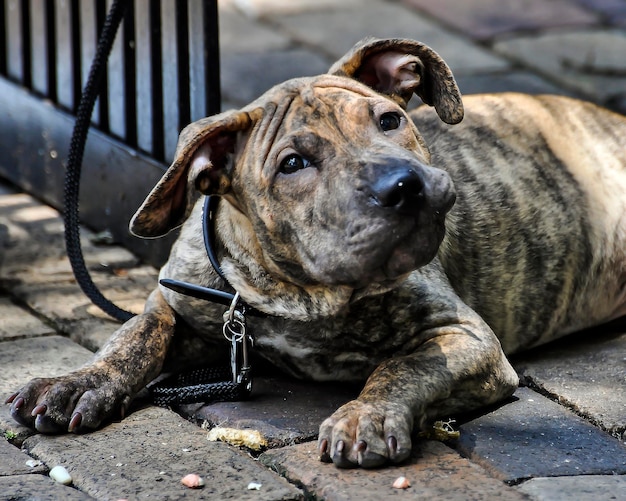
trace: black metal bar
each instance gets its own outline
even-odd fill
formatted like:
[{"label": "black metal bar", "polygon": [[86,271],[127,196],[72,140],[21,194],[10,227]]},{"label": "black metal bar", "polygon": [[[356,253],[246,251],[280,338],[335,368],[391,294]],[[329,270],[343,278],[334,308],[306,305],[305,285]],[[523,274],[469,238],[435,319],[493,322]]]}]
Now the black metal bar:
[{"label": "black metal bar", "polygon": [[134,0],[130,0],[123,21],[124,45],[123,51],[124,55],[124,75],[125,85],[124,89],[125,109],[125,123],[126,135],[125,139],[126,143],[133,147],[137,147],[137,117],[136,84],[136,55],[135,46],[136,42],[135,31],[135,17]]},{"label": "black metal bar", "polygon": [[30,11],[29,0],[21,0],[21,6],[22,50],[22,84],[28,88],[32,88],[31,49]]},{"label": "black metal bar", "polygon": [[210,0],[204,3],[204,30],[206,54],[206,58],[205,69],[206,73],[205,78],[206,83],[205,87],[207,108],[207,115],[211,115],[219,113],[221,109],[220,57],[219,44],[218,0]]},{"label": "black metal bar", "polygon": [[47,67],[47,96],[52,102],[57,102],[57,63],[56,36],[56,17],[54,0],[46,0],[45,5],[45,16],[46,20],[45,31],[45,40]]},{"label": "black metal bar", "polygon": [[6,7],[5,0],[0,0],[0,28],[1,26],[0,35],[0,75],[6,76],[7,72],[7,57],[8,45],[7,22],[5,12]]},{"label": "black metal bar", "polygon": [[152,0],[150,5],[151,44],[152,98],[152,128],[153,148],[152,155],[159,160],[164,160],[164,132],[163,109],[162,68],[161,33],[161,0]]},{"label": "black metal bar", "polygon": [[77,111],[82,91],[82,81],[81,77],[82,73],[81,50],[81,33],[80,10],[80,0],[71,0],[70,10],[71,38],[72,77],[73,112]]},{"label": "black metal bar", "polygon": [[[107,83],[108,79],[108,69],[106,64],[103,69],[102,82],[101,88],[96,105],[98,106],[98,127],[103,131],[108,133],[110,129],[109,120],[109,110],[108,87]],[[96,41],[97,41],[102,30],[107,12],[106,0],[96,0]]]},{"label": "black metal bar", "polygon": [[178,123],[178,129],[179,131],[191,122],[190,105],[189,51],[189,30],[188,7],[188,0],[176,0],[176,31],[177,59],[178,67],[176,68],[178,79],[178,104],[179,108]]}]

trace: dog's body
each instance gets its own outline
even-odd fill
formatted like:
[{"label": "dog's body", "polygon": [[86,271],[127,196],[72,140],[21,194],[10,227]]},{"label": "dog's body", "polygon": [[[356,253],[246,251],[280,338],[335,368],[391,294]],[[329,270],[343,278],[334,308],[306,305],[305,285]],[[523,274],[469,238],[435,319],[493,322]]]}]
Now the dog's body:
[{"label": "dog's body", "polygon": [[[247,303],[269,315],[252,321],[257,353],[295,376],[320,380],[367,381],[361,395],[335,412],[320,428],[320,454],[340,466],[372,466],[404,460],[411,450],[411,430],[438,415],[450,414],[494,403],[515,391],[518,377],[503,355],[543,343],[568,333],[626,315],[626,118],[568,98],[511,94],[466,97],[466,118],[461,125],[445,126],[424,106],[411,114],[417,129],[402,109],[414,91],[448,123],[459,122],[464,113],[452,75],[437,55],[416,41],[365,41],[332,68],[331,75],[289,81],[275,88],[244,109],[197,122],[182,132],[176,160],[130,224],[135,233],[153,238],[186,221],[160,276],[218,288],[229,288],[210,266],[203,242],[201,200],[193,207],[191,190],[223,196],[215,219],[219,258],[226,277]],[[149,297],[144,314],[124,324],[88,367],[55,380],[35,380],[10,398],[15,419],[45,432],[94,428],[131,400],[133,395],[159,373],[168,354],[202,353],[204,361],[223,353],[222,308],[160,287]]]}]

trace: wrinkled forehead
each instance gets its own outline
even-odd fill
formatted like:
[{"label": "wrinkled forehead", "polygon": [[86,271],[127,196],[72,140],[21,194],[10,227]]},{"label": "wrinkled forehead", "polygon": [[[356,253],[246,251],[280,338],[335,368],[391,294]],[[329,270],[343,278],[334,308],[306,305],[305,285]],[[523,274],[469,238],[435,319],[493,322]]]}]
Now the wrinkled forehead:
[{"label": "wrinkled forehead", "polygon": [[272,89],[272,94],[267,101],[274,110],[274,119],[278,119],[285,125],[290,125],[295,121],[302,124],[329,119],[348,119],[359,122],[370,117],[374,107],[380,103],[393,106],[390,100],[358,81],[349,78],[331,75],[324,75],[316,77],[300,78],[286,82]]},{"label": "wrinkled forehead", "polygon": [[363,97],[381,97],[381,95],[366,85],[354,79],[346,77],[333,75],[321,75],[312,77],[305,77],[289,80],[279,85],[274,89],[282,89],[283,93],[293,95],[291,96],[299,95],[305,98],[316,94],[333,93],[331,92],[352,94]]}]

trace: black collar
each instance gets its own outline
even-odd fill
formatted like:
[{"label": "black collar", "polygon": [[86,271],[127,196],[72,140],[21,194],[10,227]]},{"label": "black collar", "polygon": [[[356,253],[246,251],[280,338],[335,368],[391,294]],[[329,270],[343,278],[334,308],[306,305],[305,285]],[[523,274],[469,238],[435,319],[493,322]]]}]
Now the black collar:
[{"label": "black collar", "polygon": [[[210,262],[216,272],[224,281],[229,286],[234,289],[225,276],[218,261],[215,251],[216,242],[215,231],[215,215],[219,201],[219,197],[215,196],[207,196],[205,200],[202,217],[202,221],[203,237],[206,251]],[[183,294],[193,297],[217,303],[227,306],[232,306],[235,297],[234,293],[223,291],[181,281],[166,278],[159,281],[161,285],[174,291]],[[237,304],[238,308],[244,313],[263,318],[266,314],[248,305],[239,298]]]}]

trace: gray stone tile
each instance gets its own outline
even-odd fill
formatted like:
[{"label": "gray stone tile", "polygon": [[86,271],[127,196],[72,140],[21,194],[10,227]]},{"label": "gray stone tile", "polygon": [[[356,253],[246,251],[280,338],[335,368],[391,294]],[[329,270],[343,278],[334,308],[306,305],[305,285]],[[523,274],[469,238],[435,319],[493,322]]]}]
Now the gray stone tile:
[{"label": "gray stone tile", "polygon": [[586,7],[591,10],[610,16],[617,13],[626,12],[626,0],[577,0],[580,4]]},{"label": "gray stone tile", "polygon": [[10,392],[0,392],[0,434],[6,436],[7,432],[12,438],[10,442],[16,446],[21,446],[21,445],[25,439],[34,434],[34,431],[24,426],[20,425],[11,418],[9,410],[10,406],[4,403]]},{"label": "gray stone tile", "polygon": [[[33,436],[25,441],[24,448],[51,467],[61,463],[72,476],[74,487],[98,499],[157,499],[161,500],[190,499],[291,500],[301,498],[301,492],[282,478],[265,468],[249,456],[222,443],[208,441],[204,430],[186,421],[171,411],[154,407],[138,410],[120,423],[114,423],[99,431],[85,435]],[[202,489],[190,490],[180,483],[181,478],[190,473],[196,473],[205,479],[206,484]],[[259,491],[247,489],[250,482],[263,484]]]},{"label": "gray stone tile", "polygon": [[0,381],[0,395],[7,395],[11,392],[15,391],[30,379],[37,377],[50,377],[60,375],[79,367],[92,357],[92,353],[84,348],[64,337],[58,336],[43,337],[2,342],[0,344],[0,367],[2,367],[2,377]]},{"label": "gray stone tile", "polygon": [[235,8],[239,10],[247,16],[255,19],[262,18],[271,18],[282,15],[293,13],[304,13],[319,10],[324,10],[331,9],[335,10],[349,7],[362,6],[365,2],[369,3],[380,2],[380,0],[343,0],[339,2],[336,0],[291,0],[287,1],[283,0],[222,0],[222,4],[231,9]]},{"label": "gray stone tile", "polygon": [[380,2],[382,3],[366,3],[356,8],[345,8],[329,11],[323,11],[281,16],[274,21],[286,32],[296,40],[320,48],[337,59],[349,50],[356,42],[365,37],[372,36],[381,38],[395,37],[416,39],[430,46],[441,55],[455,72],[494,71],[508,67],[508,63],[472,43],[468,40],[449,31],[400,5]]},{"label": "gray stone tile", "polygon": [[591,330],[542,348],[515,359],[514,364],[526,384],[538,388],[545,393],[615,436],[622,437],[626,442],[626,334],[609,334]]},{"label": "gray stone tile", "polygon": [[30,500],[43,501],[81,501],[92,500],[95,499],[69,486],[65,486],[57,483],[48,477],[43,475],[16,475],[18,476],[0,477],[0,501]]},{"label": "gray stone tile", "polygon": [[[66,255],[62,219],[56,210],[42,205],[26,194],[14,194],[0,197],[0,222],[6,230],[2,235],[3,247],[0,263],[0,279],[7,290],[26,304],[35,312],[50,321],[55,329],[65,332],[91,349],[97,349],[119,325],[91,304],[76,282]],[[156,285],[158,273],[152,266],[139,266],[136,256],[120,246],[96,245],[92,242],[93,233],[83,229],[82,234],[83,254],[94,281],[104,294],[119,305],[134,312],[141,312],[145,299]]]},{"label": "gray stone tile", "polygon": [[616,475],[585,475],[587,476],[542,478],[531,479],[518,486],[517,490],[526,494],[538,501],[604,501],[626,499],[626,476]]},{"label": "gray stone tile", "polygon": [[[503,499],[510,500],[527,499],[525,495],[488,476],[485,471],[463,458],[440,442],[422,441],[417,444],[413,457],[406,464],[373,470],[351,470],[339,469],[330,464],[320,463],[316,443],[308,443],[267,451],[260,457],[260,461],[277,471],[293,482],[304,485],[307,495],[315,499],[324,499],[328,501],[347,501],[352,500],[371,501],[391,498],[396,499],[486,500],[493,499]],[[411,485],[407,490],[399,490],[392,487],[393,481],[400,476],[406,477]]]},{"label": "gray stone tile", "polygon": [[4,438],[0,437],[0,477],[12,475],[39,474],[48,472],[48,469],[42,464],[31,466],[26,465],[27,461],[32,459],[32,458],[15,446],[6,441]]},{"label": "gray stone tile", "polygon": [[546,33],[539,36],[514,38],[496,43],[494,47],[499,53],[515,59],[530,68],[547,75],[552,79],[571,89],[580,92],[601,103],[617,95],[622,95],[626,86],[626,33],[618,30],[605,30],[601,31],[571,31]]},{"label": "gray stone tile", "polygon": [[582,26],[592,25],[598,21],[598,17],[591,12],[580,7],[574,2],[566,0],[554,0],[547,2],[543,0],[473,0],[469,1],[447,0],[403,0],[405,4],[413,6],[444,22],[458,30],[478,39],[487,39],[509,32],[545,29],[559,27]]},{"label": "gray stone tile", "polygon": [[227,1],[224,6],[223,2],[219,2],[219,17],[220,47],[222,54],[236,52],[257,52],[283,50],[287,48],[291,43],[290,39],[270,27],[261,24],[247,17],[233,8]]},{"label": "gray stone tile", "polygon": [[330,66],[331,61],[312,51],[301,49],[257,53],[251,52],[225,54],[222,61],[221,75],[222,93],[224,98],[240,105],[246,105],[271,87],[288,79],[325,73]]},{"label": "gray stone tile", "polygon": [[516,392],[517,400],[461,426],[457,447],[460,452],[506,482],[513,482],[532,477],[602,474],[626,474],[626,445],[578,417],[563,407],[528,389],[522,388]]},{"label": "gray stone tile", "polygon": [[238,402],[220,402],[198,407],[190,405],[181,407],[183,414],[196,421],[207,421],[210,426],[219,426],[238,429],[250,429],[259,431],[270,447],[282,446],[317,438],[320,423],[341,405],[357,396],[359,389],[351,385],[318,384],[273,377],[269,378],[257,377],[254,381],[254,389],[250,400]]},{"label": "gray stone tile", "polygon": [[7,297],[0,296],[0,317],[2,321],[0,324],[0,341],[54,334],[55,331],[25,309],[16,305]]},{"label": "gray stone tile", "polygon": [[519,92],[533,94],[557,94],[574,96],[575,94],[555,85],[540,77],[530,72],[520,71],[509,71],[502,73],[492,73],[469,75],[459,75],[456,79],[462,94],[468,94],[498,92]]}]

